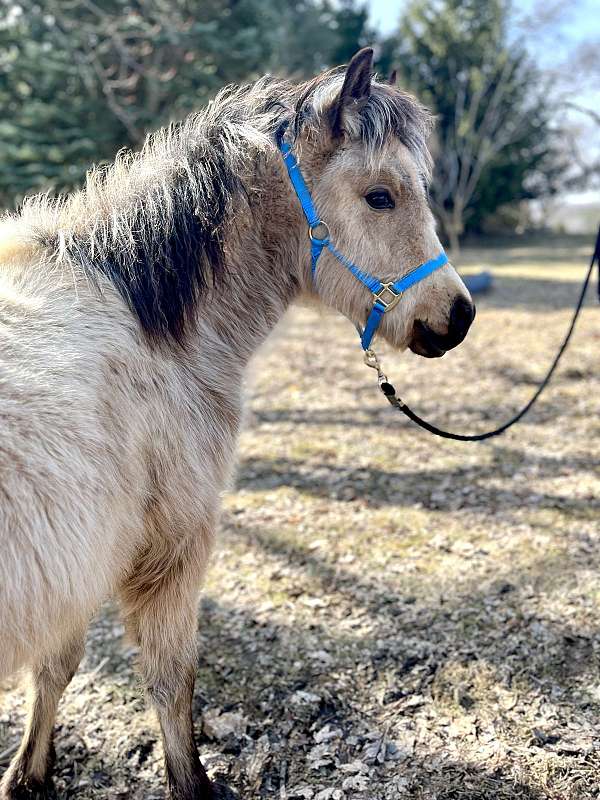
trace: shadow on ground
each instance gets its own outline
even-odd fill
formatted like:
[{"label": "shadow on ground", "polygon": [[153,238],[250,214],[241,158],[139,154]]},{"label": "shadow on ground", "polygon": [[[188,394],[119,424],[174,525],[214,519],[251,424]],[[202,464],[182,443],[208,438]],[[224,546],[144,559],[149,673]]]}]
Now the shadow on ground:
[{"label": "shadow on ground", "polygon": [[[531,612],[530,604],[535,577],[561,568],[552,556],[529,567],[499,574],[476,592],[448,594],[425,604],[402,594],[384,574],[377,580],[359,577],[320,554],[258,530],[227,525],[224,543],[240,543],[292,569],[298,595],[335,598],[335,617],[341,622],[351,613],[363,621],[358,630],[321,622],[317,614],[309,624],[280,614],[258,613],[209,596],[201,603],[200,666],[194,706],[198,737],[207,766],[238,789],[245,800],[280,796],[280,789],[312,783],[332,787],[355,775],[357,790],[344,796],[374,800],[404,797],[426,800],[552,800],[576,795],[545,794],[518,776],[521,749],[557,745],[553,739],[534,741],[535,733],[508,711],[493,721],[505,756],[488,770],[453,758],[446,723],[435,722],[428,710],[442,705],[443,716],[466,713],[475,719],[481,710],[478,683],[482,674],[502,691],[534,691],[556,706],[591,708],[591,701],[571,694],[575,677],[599,670],[600,634]],[[119,637],[110,637],[101,643],[102,662],[95,652],[86,665],[89,670],[100,667],[94,682],[108,684],[101,713],[107,720],[102,749],[88,746],[85,703],[78,719],[63,723],[57,732],[57,772],[61,798],[116,797],[157,800],[164,797],[158,768],[150,778],[144,775],[145,759],[158,757],[156,726],[142,730],[135,722],[144,705]],[[249,721],[246,735],[216,743],[202,735],[200,719],[205,707],[240,710]],[[589,788],[596,768],[595,756],[582,746],[581,752],[572,751],[570,785],[581,786],[580,798],[595,796]],[[420,727],[428,724],[438,729],[438,748],[425,750],[419,738]],[[315,768],[315,733],[331,732],[321,766]],[[130,725],[131,733],[114,741],[110,722]],[[366,765],[365,781],[343,767],[358,762]],[[383,742],[383,758],[373,757],[374,732]],[[478,727],[484,732],[489,721],[484,713]],[[294,698],[304,696],[310,701],[296,704]],[[10,739],[19,733],[14,725]]]},{"label": "shadow on ground", "polygon": [[565,493],[532,491],[525,480],[508,490],[503,486],[494,487],[493,480],[513,477],[515,473],[533,468],[537,479],[555,477],[580,472],[595,474],[598,467],[598,458],[590,456],[551,457],[527,454],[515,448],[495,446],[491,461],[444,469],[387,470],[374,468],[344,466],[334,463],[295,459],[246,459],[240,466],[237,483],[239,489],[255,491],[270,490],[285,486],[293,487],[299,492],[321,498],[353,501],[357,498],[369,507],[379,507],[383,505],[406,506],[418,505],[431,510],[439,510],[445,501],[438,499],[441,484],[450,494],[454,488],[458,493],[467,486],[468,492],[462,494],[458,508],[471,509],[483,508],[486,514],[530,505],[536,508],[560,509],[572,516],[588,519],[600,516],[600,497],[588,495],[578,497]]}]

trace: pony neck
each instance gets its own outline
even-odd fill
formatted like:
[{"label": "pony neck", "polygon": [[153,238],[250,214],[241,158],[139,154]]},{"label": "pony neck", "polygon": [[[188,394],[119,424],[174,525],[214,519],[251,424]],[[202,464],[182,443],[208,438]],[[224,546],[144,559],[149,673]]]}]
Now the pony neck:
[{"label": "pony neck", "polygon": [[259,162],[253,174],[244,177],[244,183],[251,188],[245,197],[240,197],[231,213],[232,222],[225,243],[226,260],[223,278],[198,304],[197,316],[200,341],[208,339],[217,348],[224,347],[232,351],[245,364],[273,330],[292,302],[302,294],[314,292],[310,275],[310,260],[307,248],[306,228],[295,198],[290,192],[278,152],[274,147],[273,152]]}]

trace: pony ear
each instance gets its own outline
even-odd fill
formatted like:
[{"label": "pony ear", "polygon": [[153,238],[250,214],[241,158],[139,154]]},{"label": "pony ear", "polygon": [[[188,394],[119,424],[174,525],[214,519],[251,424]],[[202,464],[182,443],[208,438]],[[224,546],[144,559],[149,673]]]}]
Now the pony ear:
[{"label": "pony ear", "polygon": [[394,86],[396,85],[397,81],[397,71],[395,68],[391,73],[388,81],[389,85]]},{"label": "pony ear", "polygon": [[373,48],[363,48],[354,55],[347,68],[343,85],[339,95],[332,109],[332,132],[335,138],[342,136],[345,129],[345,123],[349,123],[352,112],[359,112],[370,96],[371,88],[373,57]]}]

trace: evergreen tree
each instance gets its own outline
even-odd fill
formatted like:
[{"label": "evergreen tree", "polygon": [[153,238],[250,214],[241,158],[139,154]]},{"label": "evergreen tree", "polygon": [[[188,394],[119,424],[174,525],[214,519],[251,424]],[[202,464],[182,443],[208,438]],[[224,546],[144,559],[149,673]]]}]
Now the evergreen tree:
[{"label": "evergreen tree", "polygon": [[368,25],[368,8],[366,4],[356,4],[355,0],[340,0],[335,9],[335,24],[337,36],[337,42],[330,54],[330,64],[341,64],[348,63],[351,58],[360,48],[373,44],[376,40],[376,34]]},{"label": "evergreen tree", "polygon": [[463,231],[480,229],[482,222],[502,205],[553,191],[563,167],[558,156],[550,120],[551,112],[539,74],[520,43],[509,41],[508,28],[509,5],[503,0],[411,0],[397,34],[384,50],[385,56],[394,60],[409,87],[437,113],[436,146],[436,170],[431,192],[432,203],[452,248],[456,249]]},{"label": "evergreen tree", "polygon": [[336,5],[326,0],[115,0],[0,0],[0,104],[4,112],[0,124],[0,205],[13,206],[25,193],[42,189],[62,191],[80,183],[90,163],[111,159],[120,147],[139,147],[146,133],[203,105],[223,84],[248,81],[271,71],[305,78],[334,63],[347,60],[367,38],[366,10],[352,0]]},{"label": "evergreen tree", "polygon": [[114,151],[114,143],[124,136],[124,132],[114,119],[107,120],[103,104],[90,96],[73,59],[67,51],[55,48],[45,36],[44,27],[36,24],[36,18],[27,20],[18,12],[6,18],[0,28],[0,105],[2,112],[0,123],[0,205],[8,206],[28,192],[40,190],[52,185],[61,188],[79,183],[91,161],[109,156]]}]

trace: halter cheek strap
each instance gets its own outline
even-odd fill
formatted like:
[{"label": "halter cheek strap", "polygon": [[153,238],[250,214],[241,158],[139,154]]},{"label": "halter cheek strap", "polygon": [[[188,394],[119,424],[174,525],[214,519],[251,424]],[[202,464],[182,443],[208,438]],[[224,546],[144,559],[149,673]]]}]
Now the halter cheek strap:
[{"label": "halter cheek strap", "polygon": [[308,233],[311,244],[311,269],[314,281],[316,277],[317,262],[324,248],[328,249],[336,259],[342,263],[354,276],[362,284],[372,293],[374,300],[364,330],[359,329],[363,350],[367,351],[385,313],[395,307],[400,300],[403,292],[447,263],[448,259],[443,251],[436,257],[418,266],[406,275],[394,282],[385,283],[361,269],[336,249],[331,241],[329,228],[325,222],[319,217],[290,144],[284,141],[286,124],[277,131],[277,143],[282,155],[291,182],[299,201],[308,224]]}]

